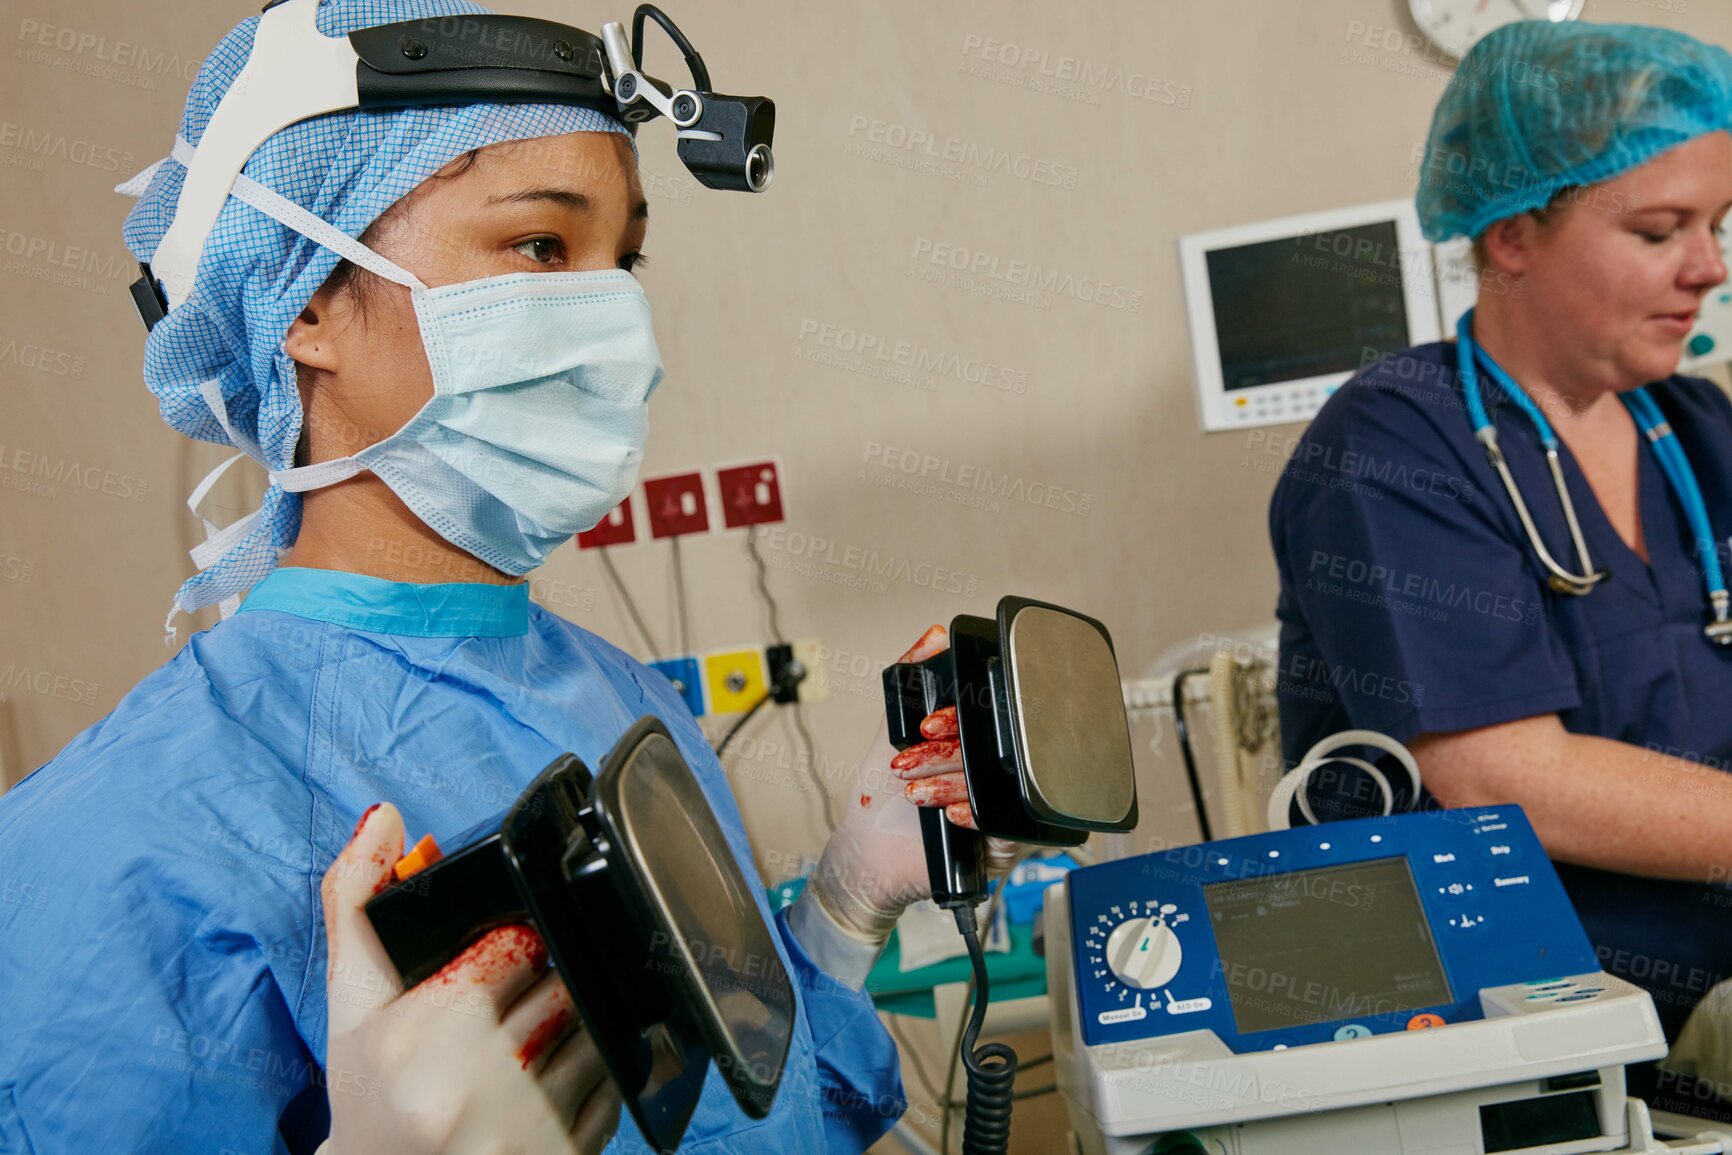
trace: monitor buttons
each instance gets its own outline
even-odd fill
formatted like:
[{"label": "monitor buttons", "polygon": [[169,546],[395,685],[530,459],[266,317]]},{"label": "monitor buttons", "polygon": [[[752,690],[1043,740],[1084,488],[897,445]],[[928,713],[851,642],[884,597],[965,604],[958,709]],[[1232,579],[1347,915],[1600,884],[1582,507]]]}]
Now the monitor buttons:
[{"label": "monitor buttons", "polygon": [[1423,1013],[1414,1016],[1407,1021],[1406,1029],[1410,1031],[1435,1028],[1445,1026],[1446,1022],[1441,1016],[1431,1013]]},{"label": "monitor buttons", "polygon": [[1370,1029],[1362,1024],[1354,1023],[1341,1025],[1334,1033],[1333,1037],[1336,1042],[1366,1038],[1374,1034]]}]

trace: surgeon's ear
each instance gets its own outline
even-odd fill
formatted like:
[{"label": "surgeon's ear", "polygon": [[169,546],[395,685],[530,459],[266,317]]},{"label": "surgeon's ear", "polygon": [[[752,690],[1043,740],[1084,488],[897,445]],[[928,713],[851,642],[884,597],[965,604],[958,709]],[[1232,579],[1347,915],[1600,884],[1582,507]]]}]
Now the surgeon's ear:
[{"label": "surgeon's ear", "polygon": [[1529,270],[1540,223],[1532,214],[1523,214],[1501,220],[1488,227],[1482,235],[1482,250],[1490,267],[1510,276],[1521,276]]},{"label": "surgeon's ear", "polygon": [[351,296],[341,288],[327,284],[318,290],[290,327],[283,341],[284,351],[300,365],[327,372],[336,372],[341,364],[339,336],[348,325],[353,307]]}]

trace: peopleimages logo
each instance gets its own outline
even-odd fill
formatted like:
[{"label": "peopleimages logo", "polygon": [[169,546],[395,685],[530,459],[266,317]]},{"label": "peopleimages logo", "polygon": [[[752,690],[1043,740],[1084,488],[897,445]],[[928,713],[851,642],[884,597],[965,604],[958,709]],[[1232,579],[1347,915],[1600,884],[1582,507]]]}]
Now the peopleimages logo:
[{"label": "peopleimages logo", "polygon": [[85,358],[32,343],[8,339],[0,342],[0,363],[13,363],[23,368],[58,376],[80,378],[84,375]]},{"label": "peopleimages logo", "polygon": [[801,342],[811,341],[824,348],[870,360],[884,362],[916,373],[940,376],[1016,394],[1026,393],[1028,378],[1026,370],[1012,368],[984,358],[968,356],[906,340],[888,338],[873,332],[806,317],[802,322],[799,335]]},{"label": "peopleimages logo", "polygon": [[767,528],[760,540],[761,547],[771,552],[830,566],[864,578],[885,578],[943,592],[972,597],[978,588],[978,576],[923,562],[917,562],[893,554],[885,555],[871,548],[843,543],[780,526]]},{"label": "peopleimages logo", "polygon": [[[1093,277],[1082,276],[1018,259],[1005,259],[995,254],[925,237],[918,237],[913,246],[914,274],[928,280],[943,280],[946,273],[957,274],[967,280],[1002,284],[1037,295],[1066,296],[1083,303],[1130,312],[1139,312],[1144,292]],[[922,270],[921,265],[929,266],[930,272]]]},{"label": "peopleimages logo", "polygon": [[86,705],[95,705],[99,684],[66,675],[19,665],[13,663],[0,670],[0,699],[8,691],[22,690],[43,696]]},{"label": "peopleimages logo", "polygon": [[41,454],[0,444],[0,486],[50,497],[55,496],[54,484],[69,483],[90,492],[134,500],[143,500],[149,492],[149,481],[112,470],[63,459],[54,459]]},{"label": "peopleimages logo", "polygon": [[1292,653],[1279,666],[1280,692],[1284,695],[1301,696],[1329,702],[1345,693],[1401,704],[1424,704],[1423,686],[1374,671],[1360,670]]},{"label": "peopleimages logo", "polygon": [[0,227],[0,253],[61,268],[109,278],[120,277],[129,271],[128,263],[120,257],[103,255],[87,248]]},{"label": "peopleimages logo", "polygon": [[1029,45],[1021,45],[975,34],[966,34],[963,45],[963,55],[1004,67],[1032,73],[1057,81],[1075,84],[1083,89],[1115,92],[1130,98],[1184,109],[1190,106],[1192,90],[1189,85],[1160,80],[1142,73],[1111,65],[1102,65]]},{"label": "peopleimages logo", "polygon": [[0,149],[11,150],[24,157],[32,159],[47,158],[111,173],[130,172],[134,164],[134,153],[100,145],[90,141],[71,138],[62,133],[42,130],[10,121],[0,121]]},{"label": "peopleimages logo", "polygon": [[1391,608],[1437,620],[1447,620],[1448,610],[1463,609],[1498,620],[1532,625],[1540,619],[1540,602],[1502,592],[1462,585],[1432,576],[1393,568],[1342,555],[1318,550],[1313,551],[1304,588],[1383,608]]},{"label": "peopleimages logo", "polygon": [[866,465],[875,465],[895,475],[903,475],[924,483],[933,483],[983,495],[1088,516],[1093,496],[1088,492],[1040,481],[1030,482],[1018,476],[913,450],[867,441],[862,458]]},{"label": "peopleimages logo", "polygon": [[28,19],[22,19],[18,39],[29,45],[88,57],[93,60],[163,75],[173,74],[190,83],[195,80],[202,60],[163,51],[157,51],[125,41],[110,41],[107,37]]},{"label": "peopleimages logo", "polygon": [[1375,482],[1383,491],[1402,490],[1472,504],[1478,492],[1472,480],[1355,450],[1348,450],[1316,440],[1264,430],[1253,430],[1247,438],[1247,449],[1261,448],[1262,455],[1273,465],[1278,465],[1300,480],[1313,480],[1306,470],[1322,471],[1321,475],[1333,479],[1351,479]]},{"label": "peopleimages logo", "polygon": [[[1076,166],[1052,159],[984,145],[953,136],[935,134],[917,127],[856,114],[850,118],[849,136],[865,143],[900,153],[912,154],[934,162],[958,166],[985,174],[1006,176],[1067,189],[1076,188],[1079,171]],[[854,149],[861,155],[871,159],[884,159],[868,150]]]}]

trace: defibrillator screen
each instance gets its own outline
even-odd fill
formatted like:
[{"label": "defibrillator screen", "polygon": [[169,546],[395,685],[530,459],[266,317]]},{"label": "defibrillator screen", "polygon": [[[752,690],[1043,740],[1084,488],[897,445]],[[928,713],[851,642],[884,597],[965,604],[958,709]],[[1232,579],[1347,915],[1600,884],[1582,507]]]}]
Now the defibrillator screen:
[{"label": "defibrillator screen", "polygon": [[1228,391],[1357,371],[1371,352],[1376,357],[1411,344],[1404,288],[1406,269],[1395,220],[1357,227],[1305,233],[1276,240],[1212,250],[1206,256],[1223,387]]},{"label": "defibrillator screen", "polygon": [[1322,1022],[1354,1021],[1454,1003],[1454,999],[1405,857],[1395,857],[1352,864],[1227,881],[1204,886],[1203,892],[1219,954],[1218,964],[1240,1035]]}]

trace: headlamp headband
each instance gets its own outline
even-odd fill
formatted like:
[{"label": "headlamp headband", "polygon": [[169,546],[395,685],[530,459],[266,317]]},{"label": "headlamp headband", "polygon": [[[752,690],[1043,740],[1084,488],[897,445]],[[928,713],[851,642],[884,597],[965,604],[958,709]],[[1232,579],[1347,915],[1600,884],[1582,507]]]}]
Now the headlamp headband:
[{"label": "headlamp headband", "polygon": [[[672,21],[652,4],[637,7],[631,45],[620,23],[604,24],[601,37],[555,22],[519,16],[476,14],[404,21],[355,30],[344,37],[327,37],[317,29],[318,0],[273,0],[260,17],[250,55],[211,116],[193,154],[170,226],[130,291],[147,330],[190,295],[205,242],[248,159],[274,133],[308,118],[335,112],[482,103],[554,103],[586,107],[621,118],[631,130],[661,114],[679,129],[678,153],[692,174],[707,187],[762,192],[773,175],[774,103],[765,97],[733,97],[710,92],[707,67]],[[666,31],[685,56],[695,87],[677,90],[641,72],[643,23],[646,14]]]}]

